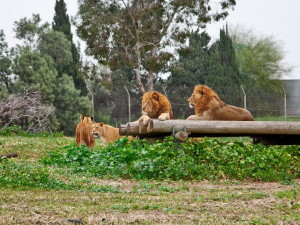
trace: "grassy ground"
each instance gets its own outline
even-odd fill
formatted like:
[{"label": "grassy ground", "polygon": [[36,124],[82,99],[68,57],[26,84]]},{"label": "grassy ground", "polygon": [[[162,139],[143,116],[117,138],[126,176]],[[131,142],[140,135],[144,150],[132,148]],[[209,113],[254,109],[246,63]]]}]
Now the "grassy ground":
[{"label": "grassy ground", "polygon": [[[295,180],[288,185],[282,183],[239,181],[226,179],[215,181],[169,181],[112,179],[111,180],[72,173],[66,169],[50,166],[45,168],[52,177],[73,185],[81,184],[72,189],[22,186],[15,187],[0,187],[0,224],[69,224],[73,223],[94,224],[296,224],[300,224],[300,180]],[[74,138],[60,137],[36,137],[0,136],[0,154],[5,154],[17,152],[19,157],[9,160],[13,163],[11,169],[21,169],[16,166],[25,164],[39,171],[36,176],[44,176],[39,168],[47,167],[40,164],[39,160],[46,155],[49,150],[57,150],[74,142]],[[96,145],[101,146],[98,139]],[[0,174],[5,172],[0,169]],[[24,176],[28,175],[25,170]]]}]

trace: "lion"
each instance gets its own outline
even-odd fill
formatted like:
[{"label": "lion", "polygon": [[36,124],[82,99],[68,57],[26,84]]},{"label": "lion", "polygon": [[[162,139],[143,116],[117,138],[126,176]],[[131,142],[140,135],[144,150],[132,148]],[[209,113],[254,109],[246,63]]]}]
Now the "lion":
[{"label": "lion", "polygon": [[[118,138],[124,138],[127,136],[121,136],[119,133],[119,128],[115,128],[115,127],[105,124],[102,122],[98,123],[93,124],[93,127],[92,132],[94,136],[99,136],[104,144],[107,145],[110,143],[117,141]],[[133,140],[135,138],[132,136],[128,136],[129,141]]]},{"label": "lion", "polygon": [[92,148],[94,147],[95,140],[93,135],[92,132],[93,117],[86,117],[81,115],[80,118],[80,123],[77,125],[76,130],[76,142],[80,147],[84,143],[87,147]]},{"label": "lion", "polygon": [[144,94],[142,98],[142,116],[136,121],[142,123],[144,124],[142,125],[147,125],[149,120],[152,118],[155,119],[162,121],[173,119],[173,115],[172,108],[171,104],[166,96],[156,91],[149,91]]},{"label": "lion", "polygon": [[188,100],[189,104],[191,108],[195,108],[195,115],[188,116],[187,120],[212,120],[233,121],[253,121],[254,119],[250,112],[247,109],[241,108],[224,103],[212,89],[205,85],[196,85],[193,92],[192,96]]}]

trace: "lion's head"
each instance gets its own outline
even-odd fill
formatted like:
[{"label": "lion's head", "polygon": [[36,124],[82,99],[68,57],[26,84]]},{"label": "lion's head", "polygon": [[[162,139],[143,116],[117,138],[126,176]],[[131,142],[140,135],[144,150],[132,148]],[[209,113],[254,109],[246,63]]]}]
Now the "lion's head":
[{"label": "lion's head", "polygon": [[197,108],[194,110],[199,111],[207,110],[208,109],[208,105],[211,101],[213,99],[220,103],[223,103],[215,92],[207,86],[205,85],[196,85],[193,92],[191,96],[188,100],[189,106],[192,108]]},{"label": "lion's head", "polygon": [[88,117],[80,115],[80,122],[82,122],[93,123],[93,119],[95,118],[91,117]]},{"label": "lion's head", "polygon": [[92,132],[94,136],[102,136],[104,134],[105,124],[102,122],[98,123],[94,123],[92,126]]},{"label": "lion's head", "polygon": [[160,93],[155,91],[150,91],[146,93],[145,93],[142,98],[142,113],[143,115],[147,115],[151,118],[157,118],[163,113],[169,113],[171,119],[173,118],[173,114],[171,105],[167,97]]}]

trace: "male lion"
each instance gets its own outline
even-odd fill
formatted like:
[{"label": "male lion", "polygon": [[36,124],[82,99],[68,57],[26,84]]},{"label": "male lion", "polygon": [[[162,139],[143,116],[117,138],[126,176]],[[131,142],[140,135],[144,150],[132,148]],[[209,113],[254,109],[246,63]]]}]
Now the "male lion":
[{"label": "male lion", "polygon": [[217,94],[211,89],[207,86],[203,85],[196,85],[193,92],[192,96],[188,100],[189,104],[191,108],[195,107],[195,114],[197,115],[192,115],[187,118],[187,120],[213,120],[234,121],[253,121],[254,119],[250,112],[248,110],[227,104],[220,100]]},{"label": "male lion", "polygon": [[[119,133],[119,128],[116,128],[112,126],[105,124],[102,122],[98,123],[93,124],[93,128],[92,132],[94,136],[99,136],[104,144],[107,145],[112,142],[118,141],[116,140],[119,138],[125,138],[125,136],[120,136]],[[135,137],[129,136],[128,137],[129,141],[133,140],[134,138]]]},{"label": "male lion", "polygon": [[76,142],[80,147],[84,143],[87,147],[92,148],[94,147],[95,140],[93,135],[92,132],[93,117],[86,117],[81,115],[80,118],[80,123],[77,125],[76,130]]},{"label": "male lion", "polygon": [[173,119],[173,115],[171,103],[169,101],[167,97],[160,93],[155,91],[149,91],[144,94],[142,98],[142,115],[137,121],[142,123],[145,125],[147,125],[150,118],[159,119],[157,120],[163,121]]}]

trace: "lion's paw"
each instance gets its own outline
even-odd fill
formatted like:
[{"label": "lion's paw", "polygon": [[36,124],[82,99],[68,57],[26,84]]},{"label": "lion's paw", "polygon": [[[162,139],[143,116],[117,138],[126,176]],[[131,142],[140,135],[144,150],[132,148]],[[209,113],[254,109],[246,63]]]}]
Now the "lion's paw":
[{"label": "lion's paw", "polygon": [[170,117],[169,113],[162,113],[158,118],[158,120],[163,121],[171,119],[170,118]]}]

